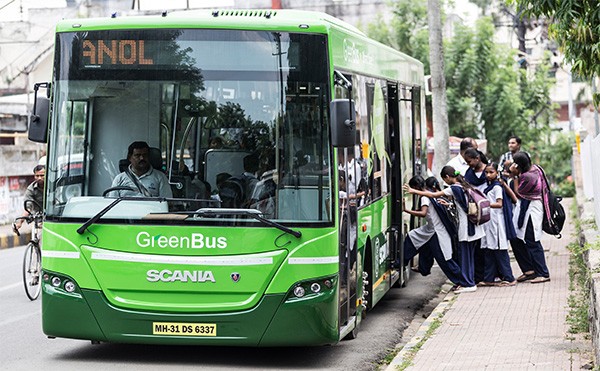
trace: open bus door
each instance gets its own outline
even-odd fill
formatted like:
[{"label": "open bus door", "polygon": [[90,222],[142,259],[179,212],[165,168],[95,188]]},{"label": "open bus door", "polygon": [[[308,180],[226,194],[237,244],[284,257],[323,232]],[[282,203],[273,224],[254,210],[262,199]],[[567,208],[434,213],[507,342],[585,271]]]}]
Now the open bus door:
[{"label": "open bus door", "polygon": [[[332,143],[337,150],[337,155],[340,166],[338,179],[339,241],[339,316],[340,338],[348,337],[353,339],[358,331],[358,325],[360,320],[357,315],[357,276],[358,272],[357,229],[357,199],[352,197],[352,194],[356,195],[362,174],[355,156],[357,140],[356,133],[355,110],[351,98],[334,100],[331,105]],[[347,88],[350,98],[352,85],[342,74],[338,73],[336,83]]]},{"label": "open bus door", "polygon": [[[393,261],[400,263],[399,271],[402,272],[402,265],[404,260],[404,256],[402,242],[402,233],[403,207],[402,203],[403,199],[401,166],[400,119],[399,115],[398,86],[396,83],[388,83],[388,118],[390,126],[390,145],[392,164],[391,169],[393,174],[391,178],[392,208],[391,212],[392,218],[390,226],[389,237],[390,245],[392,250],[391,255]],[[404,273],[399,279],[399,283],[403,283],[407,277]]]},{"label": "open bus door", "polygon": [[344,170],[339,172],[339,218],[340,222],[339,235],[339,308],[340,333],[343,337],[346,333],[345,328],[349,329],[356,326],[357,302],[358,257],[357,238],[357,216],[358,200],[355,196],[359,188],[359,182],[361,178],[361,169],[354,155],[355,147],[338,149],[338,157],[343,165]]}]

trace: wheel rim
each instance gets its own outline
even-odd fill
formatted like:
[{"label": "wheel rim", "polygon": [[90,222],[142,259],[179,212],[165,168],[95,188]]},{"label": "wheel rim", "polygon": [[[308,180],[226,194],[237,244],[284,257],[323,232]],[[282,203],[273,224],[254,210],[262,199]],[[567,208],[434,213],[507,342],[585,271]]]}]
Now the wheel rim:
[{"label": "wheel rim", "polygon": [[25,252],[23,264],[23,280],[26,294],[30,300],[35,300],[39,295],[41,288],[40,280],[41,272],[41,257],[38,249],[34,246],[29,244]]}]

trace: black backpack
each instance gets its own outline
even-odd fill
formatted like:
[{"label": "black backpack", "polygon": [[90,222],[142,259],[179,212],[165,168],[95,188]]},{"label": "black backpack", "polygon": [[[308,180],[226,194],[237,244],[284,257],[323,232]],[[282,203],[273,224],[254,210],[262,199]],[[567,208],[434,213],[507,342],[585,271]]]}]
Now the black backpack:
[{"label": "black backpack", "polygon": [[542,227],[543,231],[558,238],[562,238],[561,233],[566,217],[564,209],[561,203],[563,197],[556,196],[550,189],[549,183],[542,168],[538,166],[538,167],[543,175],[546,187],[543,187],[543,193],[542,191],[544,211]]}]

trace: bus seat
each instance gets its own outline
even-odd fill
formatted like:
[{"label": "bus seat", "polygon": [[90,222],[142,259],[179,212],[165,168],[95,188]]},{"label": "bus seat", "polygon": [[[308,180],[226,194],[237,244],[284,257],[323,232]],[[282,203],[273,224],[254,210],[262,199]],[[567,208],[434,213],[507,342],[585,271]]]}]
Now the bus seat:
[{"label": "bus seat", "polygon": [[130,164],[128,159],[120,159],[118,164],[120,173],[121,172],[125,172],[125,171],[129,165]]},{"label": "bus seat", "polygon": [[150,147],[149,152],[149,161],[152,167],[155,169],[163,171],[162,164],[163,163],[162,158],[162,154],[159,148],[154,147]]}]

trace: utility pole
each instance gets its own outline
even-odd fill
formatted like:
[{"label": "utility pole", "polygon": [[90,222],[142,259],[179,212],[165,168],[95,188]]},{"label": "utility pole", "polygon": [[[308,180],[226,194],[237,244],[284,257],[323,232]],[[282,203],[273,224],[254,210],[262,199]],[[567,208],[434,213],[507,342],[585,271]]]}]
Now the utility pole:
[{"label": "utility pole", "polygon": [[428,19],[429,29],[430,61],[432,96],[432,115],[434,139],[434,157],[432,167],[433,173],[437,175],[449,160],[449,129],[447,111],[446,85],[444,73],[443,38],[442,33],[440,11],[440,0],[428,0]]}]

